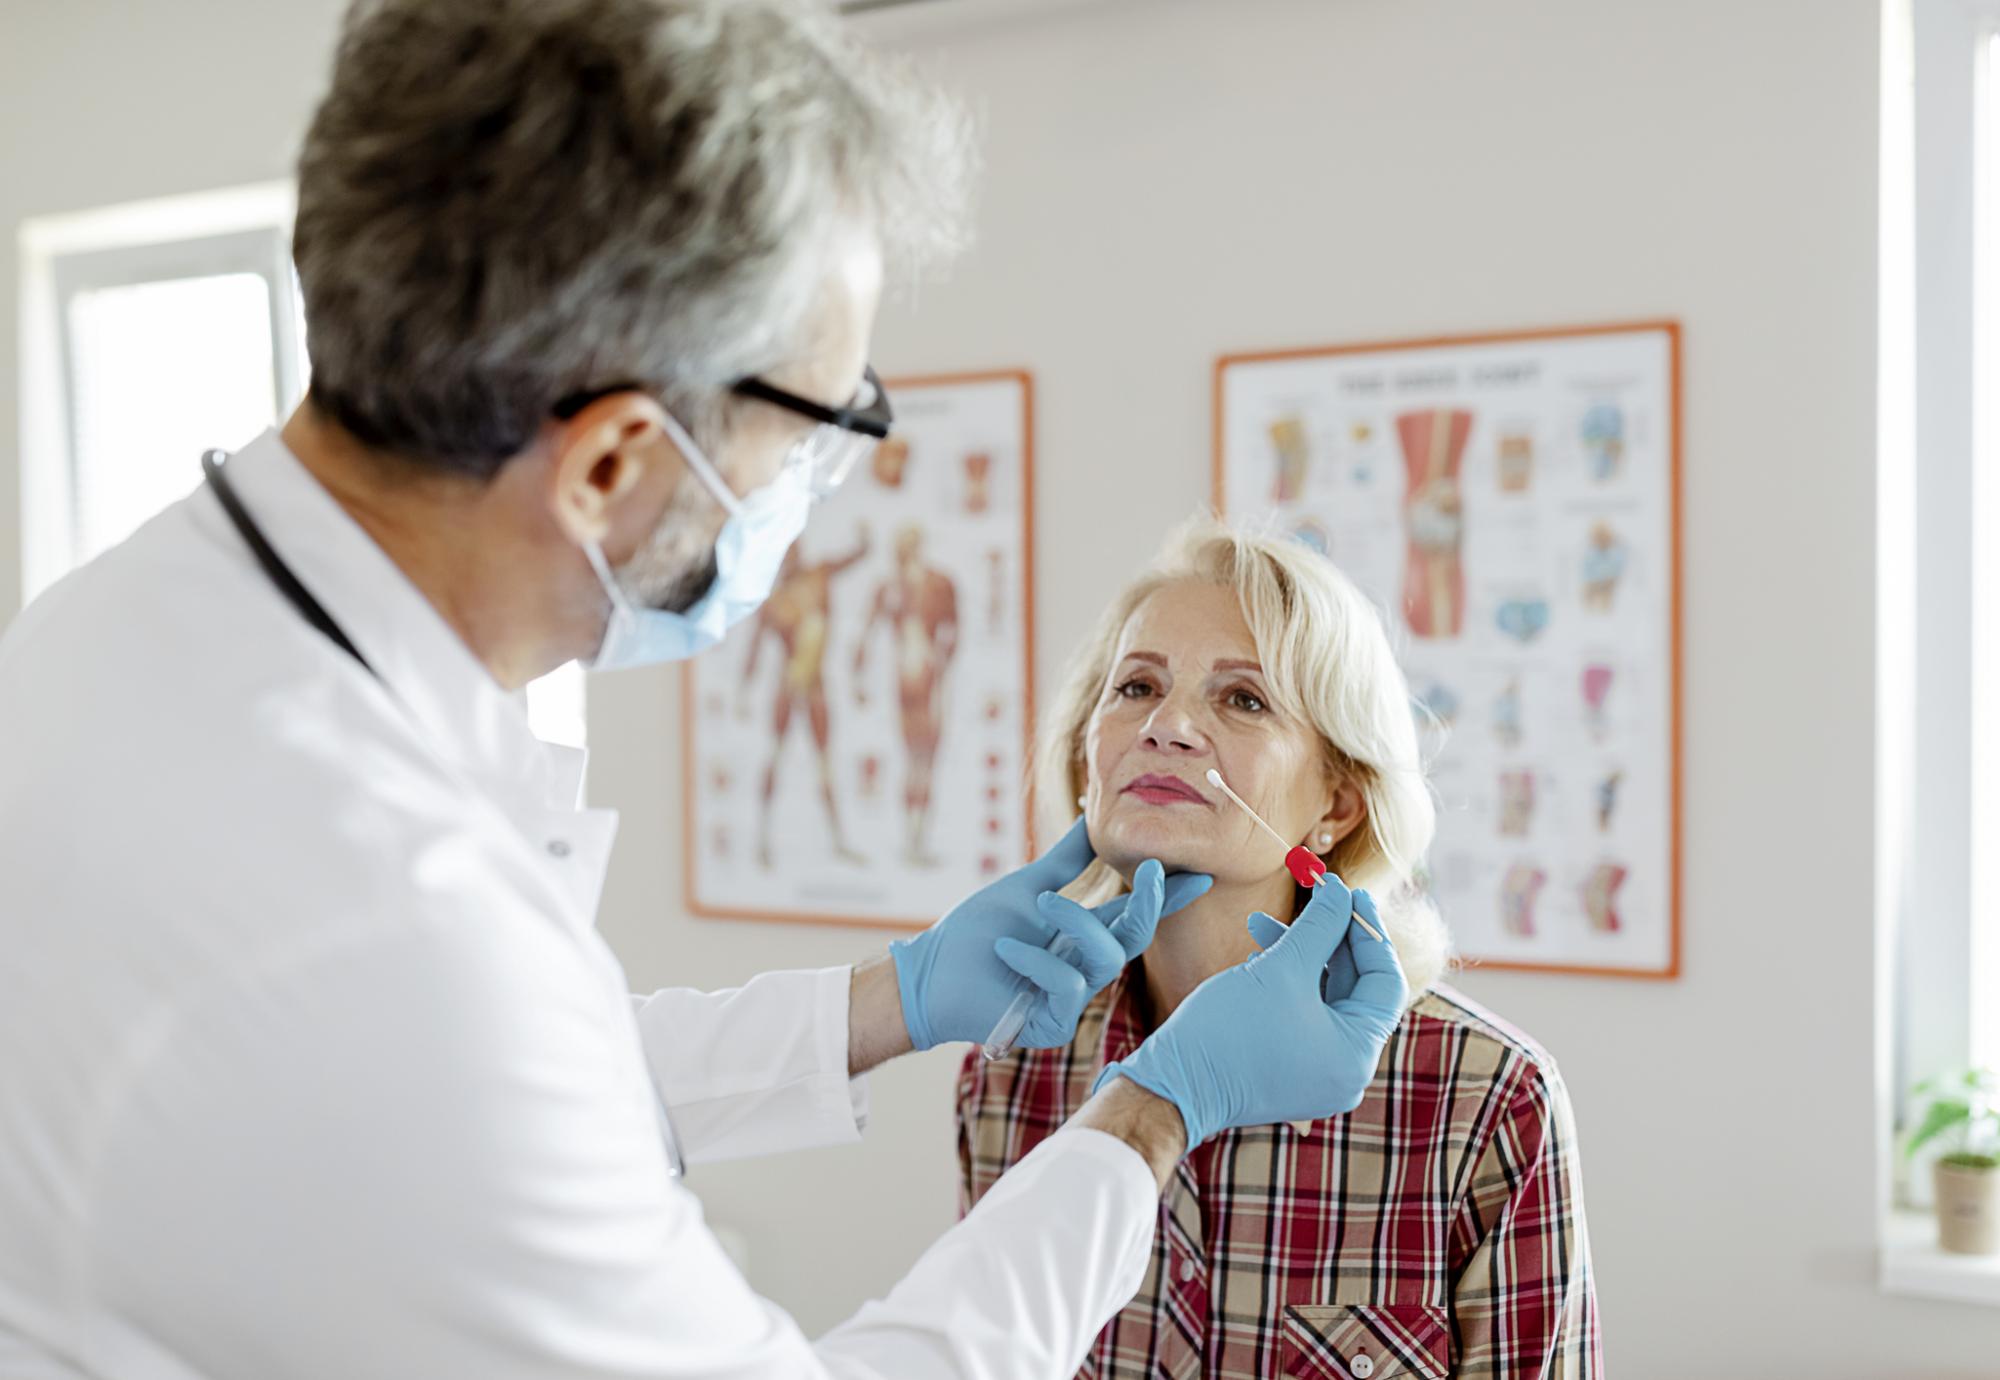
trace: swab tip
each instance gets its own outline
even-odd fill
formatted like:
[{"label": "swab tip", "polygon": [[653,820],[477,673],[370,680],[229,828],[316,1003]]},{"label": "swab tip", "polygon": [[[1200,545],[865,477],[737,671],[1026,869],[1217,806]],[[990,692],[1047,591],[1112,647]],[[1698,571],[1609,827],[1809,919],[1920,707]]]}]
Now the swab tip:
[{"label": "swab tip", "polygon": [[1206,778],[1211,784],[1220,788],[1224,784],[1218,770],[1211,768],[1206,772]]}]

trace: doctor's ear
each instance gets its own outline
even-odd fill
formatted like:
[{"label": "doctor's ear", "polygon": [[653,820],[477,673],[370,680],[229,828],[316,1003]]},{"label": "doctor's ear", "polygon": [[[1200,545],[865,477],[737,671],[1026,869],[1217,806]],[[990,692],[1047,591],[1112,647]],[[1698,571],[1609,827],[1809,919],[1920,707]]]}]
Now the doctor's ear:
[{"label": "doctor's ear", "polygon": [[660,404],[642,390],[626,389],[595,398],[565,417],[552,418],[544,435],[548,464],[548,495],[553,516],[572,542],[595,541],[604,548],[615,565],[651,531],[671,489],[680,456],[667,431],[665,414]]}]

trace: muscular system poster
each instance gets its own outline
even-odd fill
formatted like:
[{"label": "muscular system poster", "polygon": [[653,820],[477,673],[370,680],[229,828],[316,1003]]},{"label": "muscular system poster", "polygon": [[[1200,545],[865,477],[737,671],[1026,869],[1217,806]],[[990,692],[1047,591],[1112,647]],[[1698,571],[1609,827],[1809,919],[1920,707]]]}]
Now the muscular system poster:
[{"label": "muscular system poster", "polygon": [[1678,326],[1656,324],[1225,357],[1217,366],[1216,501],[1230,516],[1268,522],[1330,556],[1382,609],[1411,687],[1440,813],[1424,877],[1466,958],[1490,965],[1667,977],[1678,971]]},{"label": "muscular system poster", "polygon": [[1023,785],[1032,685],[1030,522],[1032,471],[1030,379],[1011,372],[887,381],[896,429],[835,496],[816,509],[763,612],[688,669],[684,699],[688,905],[706,916],[926,926],[973,888],[1024,861],[1029,847]]}]

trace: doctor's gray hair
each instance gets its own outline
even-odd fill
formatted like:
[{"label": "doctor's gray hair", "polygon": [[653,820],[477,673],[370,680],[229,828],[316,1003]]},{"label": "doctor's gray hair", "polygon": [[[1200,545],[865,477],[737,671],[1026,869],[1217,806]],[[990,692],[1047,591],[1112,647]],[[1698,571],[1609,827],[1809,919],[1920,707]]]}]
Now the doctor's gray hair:
[{"label": "doctor's gray hair", "polygon": [[713,440],[729,383],[801,355],[836,227],[848,219],[877,235],[893,273],[908,274],[956,249],[962,237],[969,143],[963,114],[890,61],[857,50],[826,6],[804,0],[357,0],[347,15],[331,81],[302,146],[294,252],[305,301],[314,404],[363,442],[434,467],[486,479],[527,446],[554,405],[570,395],[627,383],[656,391],[700,439]]}]

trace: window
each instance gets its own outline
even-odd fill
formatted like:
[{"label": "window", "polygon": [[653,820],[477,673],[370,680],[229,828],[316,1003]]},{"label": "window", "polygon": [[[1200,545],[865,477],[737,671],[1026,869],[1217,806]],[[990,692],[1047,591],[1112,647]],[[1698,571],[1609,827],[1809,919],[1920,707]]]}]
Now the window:
[{"label": "window", "polygon": [[1972,441],[1975,503],[1974,690],[1975,735],[1973,836],[1975,865],[1968,965],[1972,991],[1967,1033],[1971,1064],[2000,1069],[2000,781],[1992,774],[2000,770],[2000,416],[2000,84],[2000,4],[1988,14],[1974,73],[1972,264]]},{"label": "window", "polygon": [[1883,134],[1882,467],[1879,512],[1878,696],[1879,896],[1893,944],[1878,950],[1890,975],[1881,985],[1882,1281],[1890,1290],[2000,1304],[2000,1264],[1943,1257],[1931,1243],[1929,1154],[1913,1163],[1901,1152],[1917,1082],[1970,1065],[2000,1065],[2000,0],[1911,0],[1908,10],[1885,5]]},{"label": "window", "polygon": [[1938,0],[1917,10],[1916,107],[1916,402],[1917,754],[1913,863],[1935,877],[1919,883],[1903,949],[1909,975],[1904,1002],[1905,1085],[1959,1065],[2000,1065],[2000,98],[1995,83],[2000,74],[2000,0]]},{"label": "window", "polygon": [[298,394],[296,353],[278,348],[292,333],[273,329],[290,315],[292,294],[280,231],[270,230],[135,249],[61,256],[55,266],[66,399],[71,549],[75,563],[85,562],[123,539],[156,512],[191,489],[198,479],[197,456],[211,446],[237,447],[270,425]]},{"label": "window", "polygon": [[[21,231],[23,294],[23,550],[25,595],[30,599],[68,571],[115,545],[199,482],[199,455],[210,447],[237,448],[286,415],[302,396],[308,371],[302,310],[288,254],[293,191],[282,183],[29,221]],[[583,672],[572,665],[528,687],[529,715],[539,737],[578,746],[585,742]]]}]

